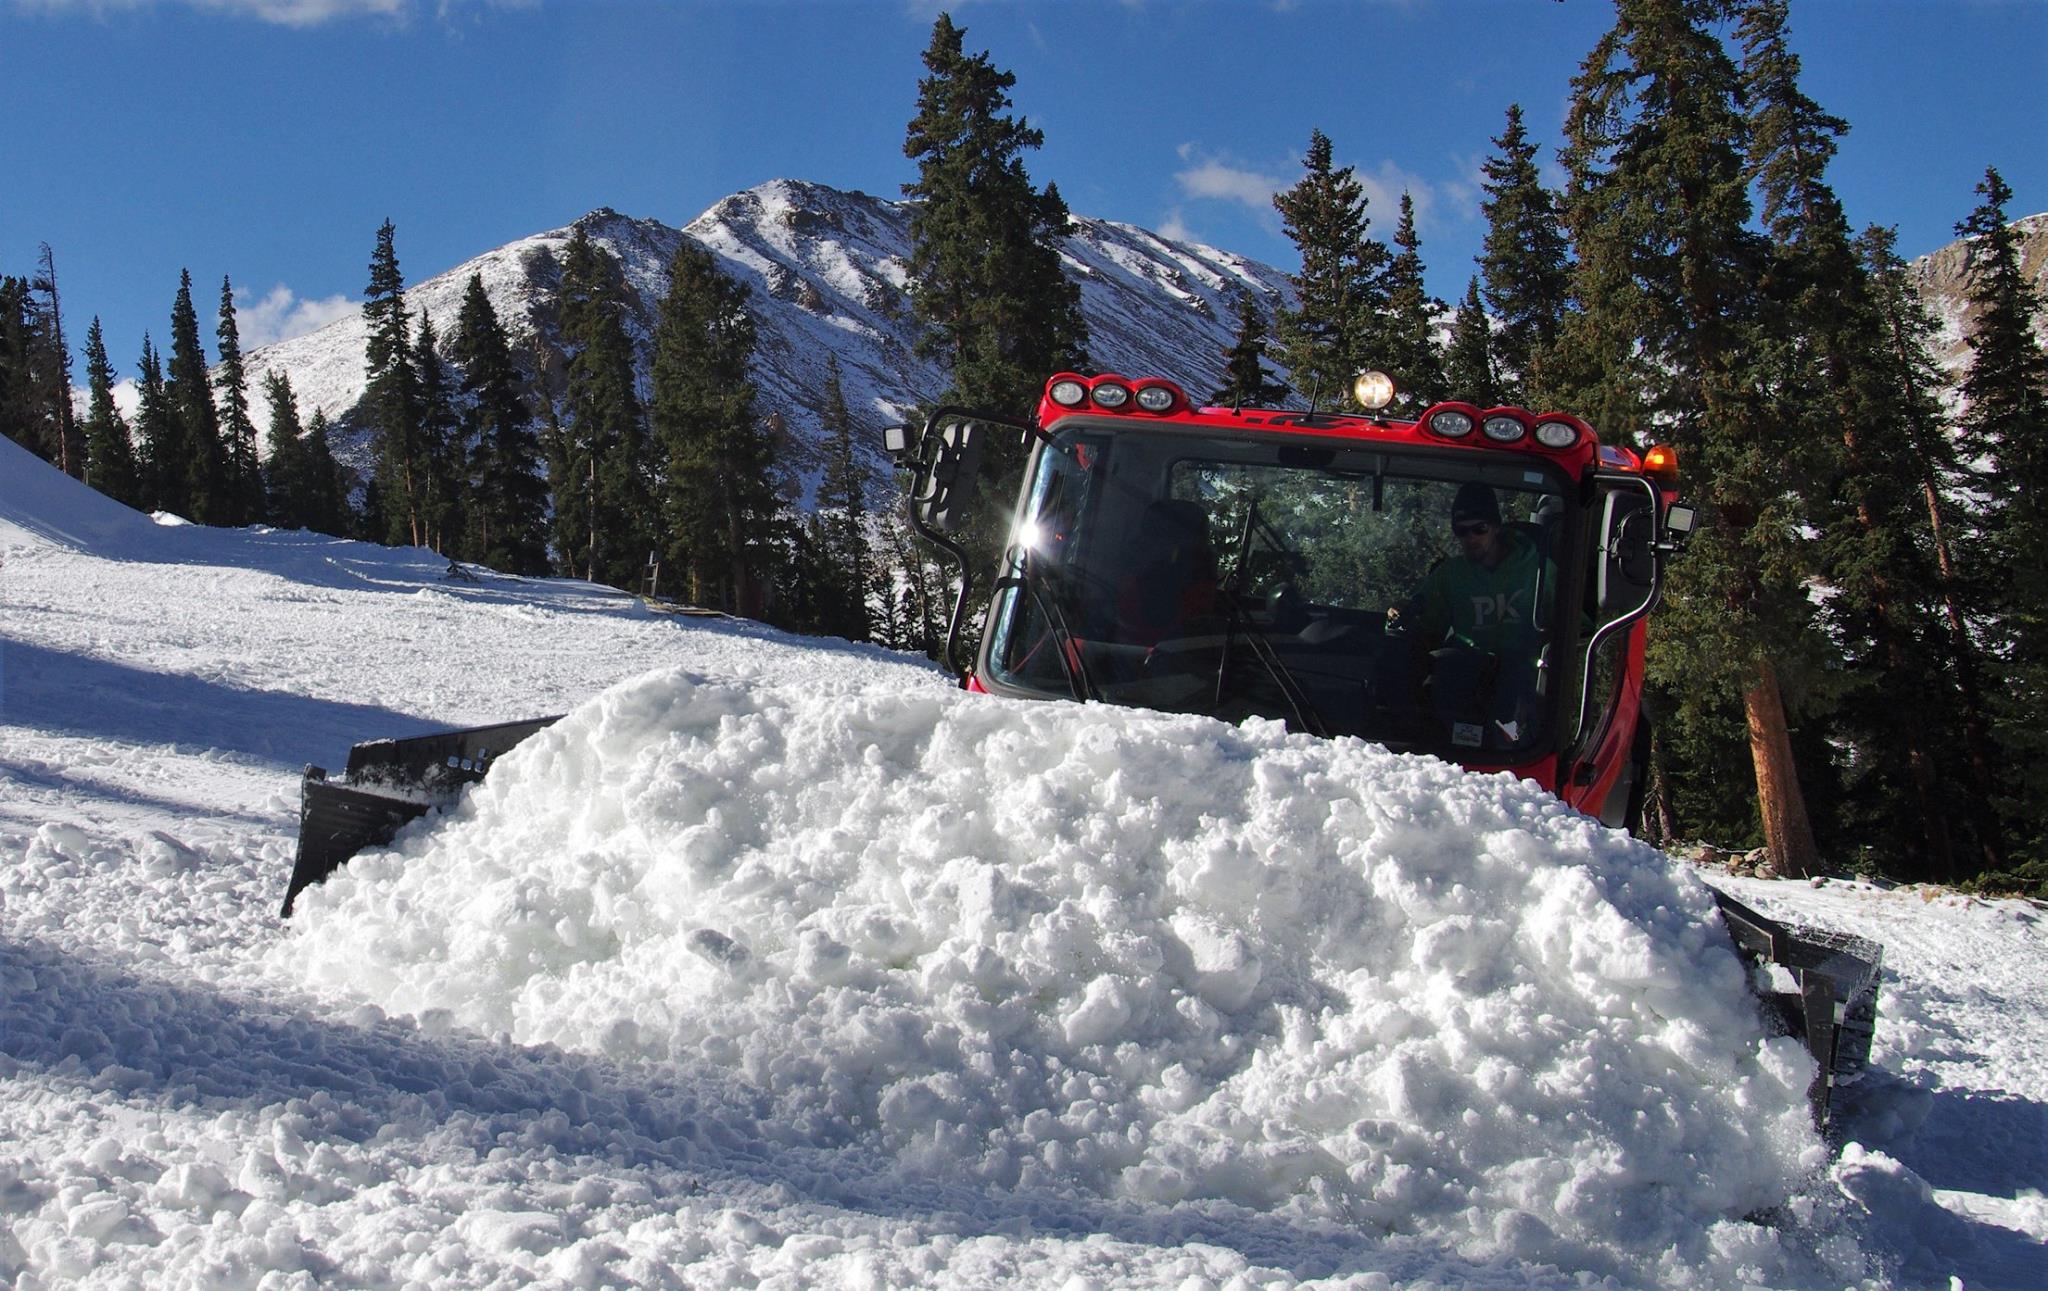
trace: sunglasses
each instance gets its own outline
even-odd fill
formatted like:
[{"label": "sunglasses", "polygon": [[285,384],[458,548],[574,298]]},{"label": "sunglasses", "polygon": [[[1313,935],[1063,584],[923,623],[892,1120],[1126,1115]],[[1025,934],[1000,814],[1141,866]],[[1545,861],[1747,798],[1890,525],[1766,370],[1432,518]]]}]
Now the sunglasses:
[{"label": "sunglasses", "polygon": [[1493,532],[1496,526],[1489,522],[1481,521],[1453,524],[1453,533],[1459,537],[1476,537],[1485,536]]}]

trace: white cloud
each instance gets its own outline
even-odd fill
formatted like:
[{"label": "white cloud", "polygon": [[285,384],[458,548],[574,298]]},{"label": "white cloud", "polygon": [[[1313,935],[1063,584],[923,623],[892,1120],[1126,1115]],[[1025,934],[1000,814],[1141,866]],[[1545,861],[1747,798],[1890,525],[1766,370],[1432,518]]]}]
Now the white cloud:
[{"label": "white cloud", "polygon": [[1176,172],[1175,178],[1183,193],[1194,199],[1217,200],[1238,203],[1264,216],[1272,213],[1272,197],[1286,185],[1278,177],[1233,164],[1227,159],[1201,156],[1193,145],[1184,145],[1178,150],[1182,160],[1193,163],[1187,168]]},{"label": "white cloud", "polygon": [[246,289],[236,292],[236,319],[240,340],[245,350],[307,334],[336,320],[353,315],[361,309],[361,302],[339,295],[317,300],[300,299],[285,285],[279,283],[260,299],[252,301]]}]

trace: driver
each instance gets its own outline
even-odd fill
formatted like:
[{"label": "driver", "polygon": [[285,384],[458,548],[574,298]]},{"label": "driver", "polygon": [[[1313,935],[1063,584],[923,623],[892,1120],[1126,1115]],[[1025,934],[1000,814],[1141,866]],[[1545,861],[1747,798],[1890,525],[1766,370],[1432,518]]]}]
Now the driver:
[{"label": "driver", "polygon": [[1556,587],[1557,569],[1526,534],[1505,526],[1494,490],[1474,481],[1458,488],[1451,507],[1451,531],[1459,547],[1456,553],[1434,565],[1406,605],[1389,608],[1388,625],[1408,634],[1411,648],[1420,655],[1446,647],[1461,647],[1495,659],[1492,702],[1484,706],[1509,717],[1502,727],[1511,740],[1533,690],[1533,664],[1541,646],[1536,619],[1539,591]]}]

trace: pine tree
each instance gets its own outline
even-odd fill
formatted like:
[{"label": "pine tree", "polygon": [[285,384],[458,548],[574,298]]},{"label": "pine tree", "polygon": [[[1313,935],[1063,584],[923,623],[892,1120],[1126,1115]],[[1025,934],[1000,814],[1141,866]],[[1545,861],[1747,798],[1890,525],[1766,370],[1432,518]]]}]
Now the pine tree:
[{"label": "pine tree", "polygon": [[1506,401],[1496,367],[1491,324],[1482,301],[1479,278],[1469,280],[1468,290],[1454,318],[1444,358],[1444,383],[1447,397],[1472,403],[1482,408],[1497,406]]},{"label": "pine tree", "polygon": [[[303,454],[303,511],[305,526],[318,532],[340,536],[365,530],[363,519],[352,513],[348,501],[354,482],[353,473],[338,463],[332,452],[330,440],[330,426],[324,410],[317,408],[306,427]],[[363,487],[366,495],[365,516],[373,514],[367,498],[372,481]],[[377,515],[376,533],[384,532],[381,515]]]},{"label": "pine tree", "polygon": [[192,452],[181,420],[167,389],[161,358],[146,332],[139,367],[139,406],[136,426],[143,508],[189,516],[192,512],[189,471]]},{"label": "pine tree", "polygon": [[112,391],[116,376],[104,345],[100,320],[95,316],[87,333],[88,414],[84,428],[86,460],[85,482],[113,500],[135,507],[140,501],[140,483],[129,427],[115,404]]},{"label": "pine tree", "polygon": [[1332,142],[1319,130],[1313,130],[1304,162],[1305,175],[1288,191],[1273,198],[1285,231],[1302,258],[1301,272],[1291,277],[1299,303],[1296,309],[1280,311],[1276,326],[1277,356],[1288,370],[1292,384],[1323,408],[1347,401],[1354,376],[1363,368],[1377,366],[1384,351],[1384,321],[1387,309],[1382,280],[1391,258],[1385,246],[1369,236],[1368,200],[1351,167],[1335,168]]},{"label": "pine tree", "polygon": [[915,201],[911,215],[910,289],[921,334],[917,350],[947,363],[952,385],[942,400],[1026,416],[1051,372],[1082,366],[1087,337],[1078,288],[1061,270],[1061,241],[1070,230],[1069,214],[1054,185],[1038,191],[1023,166],[1023,153],[1043,145],[1043,133],[1009,114],[1014,74],[994,68],[986,52],[968,57],[963,50],[964,31],[942,12],[922,60],[929,74],[920,81],[916,113],[907,129],[905,155],[918,164],[918,178],[902,190]]},{"label": "pine tree", "polygon": [[1858,239],[1857,252],[1867,274],[1877,318],[1875,337],[1882,354],[1876,377],[1879,387],[1893,393],[1904,448],[1885,460],[1910,460],[1911,486],[1924,516],[1924,544],[1934,569],[1931,611],[1937,622],[1932,630],[1947,683],[1928,692],[1936,696],[1953,693],[1963,738],[1943,759],[1945,765],[1962,755],[1965,809],[1947,813],[1957,830],[1959,854],[1973,848],[1988,868],[2001,865],[2004,844],[1988,804],[1996,798],[1999,773],[1985,691],[1983,654],[1970,625],[1987,617],[1985,589],[1966,580],[1957,537],[1966,529],[1964,509],[1957,500],[1958,482],[1965,479],[1941,398],[1950,384],[1931,356],[1937,327],[1895,247],[1895,233],[1873,225]]},{"label": "pine tree", "polygon": [[1500,325],[1493,339],[1494,368],[1505,403],[1561,407],[1554,395],[1563,375],[1552,373],[1571,300],[1572,280],[1569,239],[1564,228],[1557,196],[1542,184],[1536,162],[1538,147],[1528,139],[1519,104],[1509,106],[1504,134],[1493,141],[1499,152],[1483,164],[1485,199],[1480,206],[1489,223],[1481,261],[1485,301]]},{"label": "pine tree", "polygon": [[1290,388],[1266,367],[1268,329],[1265,314],[1255,297],[1248,291],[1233,292],[1233,306],[1238,325],[1233,343],[1225,352],[1224,384],[1209,396],[1209,403],[1220,406],[1281,407],[1290,394]]},{"label": "pine tree", "polygon": [[269,428],[270,450],[264,465],[266,510],[270,523],[281,528],[313,528],[309,521],[307,458],[304,430],[288,375],[272,369],[264,378],[264,395],[270,409]]},{"label": "pine tree", "polygon": [[1853,754],[1846,804],[1859,813],[1846,832],[1882,863],[1909,877],[1958,878],[1963,862],[1956,839],[1985,817],[1986,800],[1958,813],[1972,798],[1960,727],[1962,707],[1932,634],[1938,577],[1919,487],[1927,472],[1910,419],[1918,414],[1899,391],[1897,363],[1887,348],[1868,273],[1856,255],[1845,214],[1824,174],[1847,124],[1821,110],[1799,87],[1800,63],[1785,42],[1785,0],[1753,0],[1740,17],[1750,168],[1771,242],[1760,292],[1763,322],[1753,360],[1781,435],[1782,467],[1827,485],[1808,492],[1806,520],[1820,532],[1818,573],[1835,592],[1825,603],[1829,639],[1843,658],[1829,672],[1840,691],[1835,742]]},{"label": "pine tree", "polygon": [[1428,295],[1411,195],[1403,191],[1394,242],[1398,250],[1388,264],[1381,281],[1387,312],[1381,332],[1381,350],[1375,365],[1393,377],[1403,405],[1417,412],[1446,396],[1442,360],[1434,335],[1436,314],[1443,310],[1443,302]]},{"label": "pine tree", "polygon": [[67,474],[83,480],[88,466],[83,436],[75,420],[72,403],[71,358],[62,323],[62,312],[52,250],[46,242],[40,245],[37,274],[30,284],[33,292],[41,295],[44,303],[34,311],[36,344],[32,350],[33,372],[53,463]]},{"label": "pine tree", "polygon": [[370,277],[363,312],[367,333],[365,406],[375,448],[379,506],[386,529],[376,539],[391,544],[426,545],[428,538],[429,465],[421,432],[418,382],[402,275],[395,251],[395,226],[387,219],[380,227],[369,268]]},{"label": "pine tree", "polygon": [[544,573],[547,568],[545,528],[546,489],[540,474],[540,450],[531,412],[520,392],[520,378],[503,328],[478,273],[467,284],[450,353],[462,372],[462,440],[469,446],[465,549],[470,557],[494,569],[525,575]]},{"label": "pine tree", "polygon": [[44,434],[35,391],[33,352],[33,324],[29,286],[25,279],[0,276],[0,433],[49,461],[54,453]]},{"label": "pine tree", "polygon": [[857,641],[874,639],[869,597],[878,579],[868,537],[869,472],[857,449],[857,428],[846,402],[837,356],[829,359],[823,414],[825,464],[818,492],[812,540],[820,555],[818,631]]},{"label": "pine tree", "polygon": [[679,570],[693,602],[753,616],[764,613],[774,556],[776,497],[772,473],[773,443],[753,411],[755,394],[748,369],[757,331],[748,309],[749,288],[721,271],[710,251],[688,239],[679,246],[670,266],[670,287],[661,305],[654,341],[650,427],[662,469],[660,516],[669,544],[664,567]]},{"label": "pine tree", "polygon": [[424,545],[440,554],[455,556],[461,553],[449,545],[451,537],[459,538],[463,530],[464,447],[459,441],[460,423],[454,406],[451,377],[439,351],[438,335],[424,309],[419,315],[412,358],[417,399],[419,442],[422,454],[424,487],[420,503]]},{"label": "pine tree", "polygon": [[550,462],[554,494],[555,545],[567,572],[620,587],[636,587],[649,554],[658,547],[643,412],[636,390],[633,350],[623,326],[624,286],[618,263],[578,225],[564,255],[560,306],[563,342],[569,349],[561,426]]},{"label": "pine tree", "polygon": [[1675,444],[1705,521],[1670,581],[1652,669],[1677,708],[1677,732],[1712,741],[1740,703],[1764,839],[1782,872],[1803,876],[1817,865],[1817,851],[1792,744],[1784,686],[1802,682],[1817,640],[1802,579],[1811,561],[1798,548],[1799,502],[1811,482],[1785,478],[1782,468],[1793,456],[1748,364],[1760,338],[1757,287],[1766,260],[1763,240],[1751,230],[1738,73],[1709,26],[1725,7],[1717,0],[1619,0],[1617,24],[1598,44],[1578,76],[1567,128],[1568,221],[1577,241],[1585,340],[1604,340],[1616,348],[1581,351],[1593,365],[1592,396],[1610,414],[1641,399],[1660,436]]},{"label": "pine tree", "polygon": [[216,384],[221,396],[219,427],[223,449],[223,518],[227,524],[247,524],[262,518],[263,505],[262,480],[256,444],[256,433],[250,411],[247,374],[242,356],[231,281],[224,276],[217,332],[219,347],[219,375]]},{"label": "pine tree", "polygon": [[205,525],[233,523],[228,494],[226,458],[208,363],[201,342],[189,271],[185,271],[172,310],[172,346],[166,371],[166,394],[183,431],[189,456],[185,465],[188,518]]},{"label": "pine tree", "polygon": [[2013,193],[1994,167],[1976,188],[1983,200],[1955,230],[1969,242],[1968,285],[1974,323],[1969,338],[1971,362],[1962,386],[1964,409],[1959,425],[1965,450],[1988,464],[1977,480],[1984,495],[1984,585],[1997,589],[1988,624],[2002,662],[1995,731],[2007,769],[2005,806],[2012,822],[2021,872],[2048,890],[2048,672],[2048,568],[2041,556],[2048,548],[2048,454],[2042,430],[2048,426],[2048,361],[2033,329],[2042,307],[2021,267],[2018,244],[2004,210]]}]

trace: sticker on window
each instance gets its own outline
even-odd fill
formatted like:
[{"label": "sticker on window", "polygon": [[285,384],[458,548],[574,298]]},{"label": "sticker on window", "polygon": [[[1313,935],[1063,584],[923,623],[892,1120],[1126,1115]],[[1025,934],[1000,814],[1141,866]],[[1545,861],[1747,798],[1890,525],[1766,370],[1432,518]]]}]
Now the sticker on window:
[{"label": "sticker on window", "polygon": [[1459,722],[1452,725],[1452,744],[1462,747],[1479,747],[1483,743],[1484,729],[1481,724]]}]

